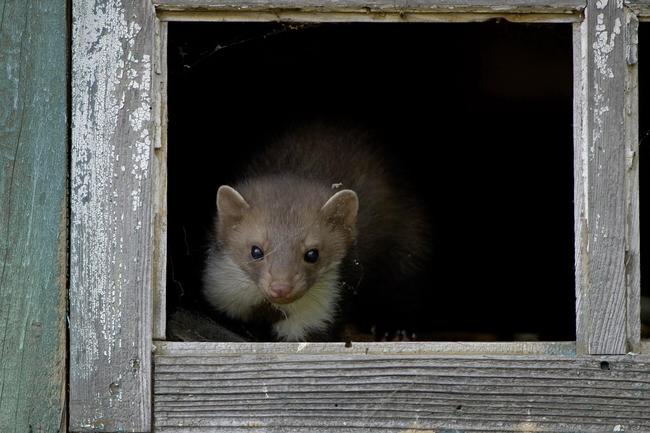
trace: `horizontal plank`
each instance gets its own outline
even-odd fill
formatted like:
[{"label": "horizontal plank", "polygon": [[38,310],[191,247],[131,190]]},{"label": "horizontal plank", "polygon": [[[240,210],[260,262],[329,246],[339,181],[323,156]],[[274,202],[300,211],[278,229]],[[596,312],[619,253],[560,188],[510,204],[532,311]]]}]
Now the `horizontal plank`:
[{"label": "horizontal plank", "polygon": [[[385,344],[355,344],[347,348],[340,344],[211,344],[161,343],[155,356],[154,403],[156,431],[166,432],[241,431],[252,428],[256,431],[300,432],[313,431],[379,431],[451,429],[458,431],[584,431],[648,431],[650,427],[650,355],[603,356],[575,356],[573,343],[525,343],[541,352],[534,355],[512,354],[520,343],[470,344],[463,349],[463,343]],[[486,348],[495,352],[486,355]]]},{"label": "horizontal plank", "polygon": [[207,11],[160,11],[157,16],[161,21],[212,22],[271,22],[294,23],[354,23],[358,22],[371,23],[470,23],[483,22],[503,19],[510,22],[521,23],[539,23],[550,24],[573,23],[580,22],[581,14],[551,13],[511,13],[503,12],[499,13],[441,12],[424,13],[406,12],[383,13],[351,12],[331,12],[274,10],[258,11]]},{"label": "horizontal plank", "polygon": [[[495,426],[486,426],[482,428],[477,428],[457,422],[451,432],[458,433],[464,432],[481,433],[494,433],[523,432],[534,431],[537,433],[554,433],[558,430],[550,430],[537,425],[532,426],[537,430],[529,430],[531,423],[517,423],[513,422],[499,423]],[[277,433],[287,433],[299,431],[317,431],[320,433],[357,433],[360,431],[366,431],[363,426],[350,426],[331,428],[321,426],[317,426],[317,430],[309,430],[309,426],[303,426],[298,428],[292,427],[272,429]],[[162,428],[156,431],[164,433],[180,432],[203,433],[210,433],[216,430],[212,427],[206,427],[180,428],[170,427],[172,428]],[[376,426],[372,427],[372,431],[402,431],[406,433],[414,433],[418,432],[427,433],[431,433],[433,430],[427,429],[419,428],[418,423],[406,430],[400,430],[394,427],[388,427]],[[249,427],[239,428],[226,425],[223,428],[232,433],[255,432],[263,431],[253,422]],[[575,426],[565,426],[564,432],[575,431]],[[449,430],[442,430],[446,432]]]},{"label": "horizontal plank", "polygon": [[419,0],[414,1],[364,0],[356,0],[328,2],[313,0],[283,0],[279,1],[267,0],[224,1],[204,0],[155,0],[155,4],[159,18],[164,21],[211,21],[258,22],[271,21],[294,22],[477,22],[501,18],[516,22],[538,22],[557,23],[578,21],[585,6],[585,2],[571,0],[550,2],[523,0],[511,0],[497,3],[488,0],[470,1],[445,0],[441,1]]},{"label": "horizontal plank", "polygon": [[261,354],[273,355],[280,354],[407,354],[455,354],[526,355],[530,354],[571,356],[576,354],[575,342],[363,342],[341,343],[231,343],[209,342],[180,342],[154,341],[156,355],[168,356],[187,356]]},{"label": "horizontal plank", "polygon": [[388,12],[440,12],[535,13],[574,13],[582,11],[585,7],[585,2],[580,0],[507,0],[496,2],[489,0],[475,0],[471,1],[447,0],[345,0],[332,1],[312,0],[171,0],[154,0],[154,5],[158,11],[222,10],[245,10],[249,11],[272,10],[334,11]]}]

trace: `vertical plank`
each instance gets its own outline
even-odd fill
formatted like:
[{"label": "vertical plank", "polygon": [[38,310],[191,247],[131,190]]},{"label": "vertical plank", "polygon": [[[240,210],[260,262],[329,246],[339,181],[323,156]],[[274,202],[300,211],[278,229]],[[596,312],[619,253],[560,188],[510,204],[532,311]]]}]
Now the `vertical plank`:
[{"label": "vertical plank", "polygon": [[640,222],[639,199],[639,151],[638,124],[639,120],[638,99],[638,55],[637,51],[638,39],[638,19],[634,12],[626,7],[625,14],[625,45],[626,49],[625,90],[625,150],[626,176],[625,180],[626,194],[626,259],[625,263],[627,299],[627,337],[628,349],[638,352],[640,348],[641,285],[640,280]]},{"label": "vertical plank", "polygon": [[0,0],[0,336],[0,429],[3,433],[22,432],[65,432],[65,358],[66,258],[67,108],[67,6],[64,0],[29,2]]},{"label": "vertical plank", "polygon": [[577,115],[575,141],[576,179],[575,187],[576,207],[576,246],[577,346],[579,353],[600,354],[624,354],[627,349],[626,230],[627,216],[626,197],[625,96],[624,90],[627,73],[624,37],[625,14],[622,0],[597,0],[588,2],[584,20],[576,32],[576,109]]},{"label": "vertical plank", "polygon": [[166,339],[166,274],[167,252],[167,35],[168,23],[156,21],[154,56],[154,95],[155,100],[154,107],[156,130],[153,179],[154,189],[154,258],[153,262],[154,270],[153,293],[153,338],[162,340]]},{"label": "vertical plank", "polygon": [[151,254],[152,248],[151,181],[153,136],[151,86],[154,12],[149,0],[130,1],[73,0],[72,67],[72,119],[70,281],[70,430],[75,431],[121,431],[142,432],[150,430],[151,354]]}]

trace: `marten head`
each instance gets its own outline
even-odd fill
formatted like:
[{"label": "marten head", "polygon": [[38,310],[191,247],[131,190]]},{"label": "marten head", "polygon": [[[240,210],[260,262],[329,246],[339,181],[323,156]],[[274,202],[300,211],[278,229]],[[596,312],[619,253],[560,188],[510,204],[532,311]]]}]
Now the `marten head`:
[{"label": "marten head", "polygon": [[355,227],[359,203],[355,191],[345,189],[335,192],[321,185],[291,178],[276,178],[256,179],[254,183],[243,184],[237,190],[229,186],[220,186],[217,195],[217,236],[220,247],[257,287],[268,301],[274,304],[289,304],[306,295],[312,287],[322,286],[325,279],[331,283],[333,274],[337,275],[338,266],[345,256],[355,239]]}]

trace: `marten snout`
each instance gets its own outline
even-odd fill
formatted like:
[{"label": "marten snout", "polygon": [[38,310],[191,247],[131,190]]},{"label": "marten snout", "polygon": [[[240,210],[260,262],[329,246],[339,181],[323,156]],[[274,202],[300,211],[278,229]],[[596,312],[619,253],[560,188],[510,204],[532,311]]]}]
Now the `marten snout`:
[{"label": "marten snout", "polygon": [[292,295],[293,290],[293,286],[285,282],[272,282],[269,287],[268,293],[271,301],[277,303],[287,303],[292,301],[295,299]]}]

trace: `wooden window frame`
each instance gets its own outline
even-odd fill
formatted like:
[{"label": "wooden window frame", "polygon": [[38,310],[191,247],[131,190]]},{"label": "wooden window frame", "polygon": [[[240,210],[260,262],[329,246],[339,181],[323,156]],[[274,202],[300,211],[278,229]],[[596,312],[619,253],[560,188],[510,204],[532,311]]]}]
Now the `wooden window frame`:
[{"label": "wooden window frame", "polygon": [[[639,259],[637,38],[638,20],[650,19],[650,1],[505,0],[499,3],[486,0],[349,0],[334,2],[311,0],[149,0],[108,2],[73,0],[72,69],[72,128],[70,254],[70,366],[69,423],[71,432],[290,431],[434,430],[481,431],[647,431],[650,427],[650,344],[640,341],[640,280]],[[576,343],[353,343],[350,348],[341,343],[192,343],[164,342],[164,299],[166,212],[166,22],[170,21],[469,22],[496,18],[520,22],[572,23],[574,31],[574,163],[576,302]]]}]

